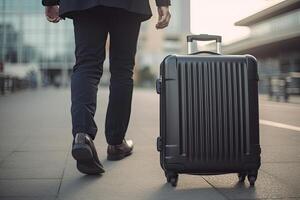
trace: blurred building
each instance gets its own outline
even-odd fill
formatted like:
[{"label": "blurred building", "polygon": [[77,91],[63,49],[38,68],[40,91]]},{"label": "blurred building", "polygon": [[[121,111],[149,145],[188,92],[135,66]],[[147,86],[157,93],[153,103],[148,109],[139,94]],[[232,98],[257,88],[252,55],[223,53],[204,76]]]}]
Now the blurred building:
[{"label": "blurred building", "polygon": [[190,31],[190,0],[172,0],[170,9],[172,17],[169,25],[166,29],[160,30],[156,30],[155,25],[158,21],[157,16],[157,9],[154,1],[150,0],[151,5],[153,13],[152,19],[144,23],[143,23],[140,36],[138,49],[137,60],[137,65],[139,69],[143,70],[143,68],[150,68],[151,72],[157,76],[159,73],[159,67],[164,57],[170,54],[178,53],[186,53],[186,36]]},{"label": "blurred building", "polygon": [[235,23],[238,26],[245,26],[250,28],[250,33],[247,38],[225,46],[223,50],[225,54],[251,54],[257,57],[259,63],[260,83],[260,92],[268,92],[272,77],[282,77],[289,81],[288,90],[289,94],[300,94],[300,0],[286,0],[250,16]]},{"label": "blurred building", "polygon": [[[0,63],[2,63],[4,67],[4,73],[26,74],[30,77],[34,72],[37,77],[43,77],[39,80],[43,80],[43,84],[56,84],[54,85],[68,84],[69,80],[69,75],[74,64],[74,41],[72,21],[66,19],[63,23],[53,24],[49,23],[45,18],[44,13],[44,9],[40,1],[34,0],[0,0]],[[39,66],[39,70],[33,70],[30,66]]]},{"label": "blurred building", "polygon": [[[70,76],[75,61],[74,54],[74,37],[72,21],[68,19],[56,24],[49,23],[44,16],[44,8],[39,0],[0,0],[0,64],[4,66],[4,73],[22,74],[30,76],[34,73],[40,73],[35,76],[41,77],[43,85],[68,85],[70,82]],[[158,74],[160,61],[166,56],[172,53],[181,53],[185,51],[185,39],[186,33],[190,31],[190,18],[189,20],[190,5],[189,0],[172,0],[171,13],[172,11],[172,19],[168,28],[163,30],[156,30],[155,25],[157,22],[157,9],[154,1],[150,0],[153,12],[153,18],[142,24],[136,61],[136,78],[139,77],[139,71],[146,73],[150,73],[154,76]],[[107,85],[109,82],[108,60],[104,64],[104,71],[101,83]],[[38,66],[39,70],[32,71],[32,67],[27,66]],[[141,77],[149,77],[149,74],[144,74]]]}]

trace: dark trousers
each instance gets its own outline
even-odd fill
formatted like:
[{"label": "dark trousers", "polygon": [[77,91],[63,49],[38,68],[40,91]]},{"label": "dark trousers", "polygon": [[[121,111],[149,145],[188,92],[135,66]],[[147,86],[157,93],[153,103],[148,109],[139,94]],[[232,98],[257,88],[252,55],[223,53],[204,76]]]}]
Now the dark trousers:
[{"label": "dark trousers", "polygon": [[103,72],[103,65],[106,55],[106,44],[108,33],[110,37],[109,48],[110,74],[111,72],[109,102],[106,115],[105,128],[105,132],[107,143],[113,145],[120,144],[124,138],[126,133],[130,117],[133,86],[133,69],[135,62],[135,56],[138,37],[141,23],[137,15],[121,9],[104,7],[98,7],[91,9],[76,13],[73,18],[76,48],[75,53],[76,57],[76,61],[71,78],[71,96],[72,104],[71,108],[72,120],[72,131],[73,135],[80,132],[88,133],[94,139],[98,129],[94,117],[96,110],[98,85]]}]

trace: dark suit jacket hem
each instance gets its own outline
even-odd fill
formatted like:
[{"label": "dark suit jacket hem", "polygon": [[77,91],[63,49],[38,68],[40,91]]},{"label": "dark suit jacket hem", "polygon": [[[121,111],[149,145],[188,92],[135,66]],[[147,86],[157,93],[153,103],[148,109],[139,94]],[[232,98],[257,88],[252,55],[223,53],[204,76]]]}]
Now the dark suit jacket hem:
[{"label": "dark suit jacket hem", "polygon": [[115,5],[112,6],[108,5],[103,5],[95,4],[93,5],[89,4],[88,6],[84,7],[83,6],[80,10],[76,9],[69,8],[64,10],[60,9],[60,13],[59,14],[63,19],[68,18],[72,19],[75,14],[79,12],[86,11],[86,10],[94,8],[98,6],[102,6],[118,8],[123,9],[129,12],[131,12],[137,15],[141,22],[150,19],[152,17],[152,13],[146,14],[142,13],[138,13],[135,11],[131,11],[130,9],[126,9],[122,7],[119,7]]}]

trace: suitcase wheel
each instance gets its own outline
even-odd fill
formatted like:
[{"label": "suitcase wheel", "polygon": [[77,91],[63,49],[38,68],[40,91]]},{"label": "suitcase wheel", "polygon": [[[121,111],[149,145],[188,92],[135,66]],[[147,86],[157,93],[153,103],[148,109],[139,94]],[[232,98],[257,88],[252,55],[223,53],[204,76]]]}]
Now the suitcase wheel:
[{"label": "suitcase wheel", "polygon": [[251,187],[253,187],[255,184],[255,182],[257,178],[258,171],[256,169],[255,171],[251,171],[248,173],[248,177],[247,177]]},{"label": "suitcase wheel", "polygon": [[249,176],[248,174],[248,180],[250,184],[250,186],[254,186],[255,185],[256,177],[254,176]]},{"label": "suitcase wheel", "polygon": [[167,181],[169,184],[170,182],[172,186],[175,187],[177,186],[178,180],[178,174],[173,172],[165,172],[165,177],[166,175]]},{"label": "suitcase wheel", "polygon": [[241,183],[244,182],[247,175],[245,172],[240,172],[242,173],[238,173],[239,182]]},{"label": "suitcase wheel", "polygon": [[178,182],[178,176],[176,177],[172,177],[170,180],[171,185],[174,187],[176,187]]}]

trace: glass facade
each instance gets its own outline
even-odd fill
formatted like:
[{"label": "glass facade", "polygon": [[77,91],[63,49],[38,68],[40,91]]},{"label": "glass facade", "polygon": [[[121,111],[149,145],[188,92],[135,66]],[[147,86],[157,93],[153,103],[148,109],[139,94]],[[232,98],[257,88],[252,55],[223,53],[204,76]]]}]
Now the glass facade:
[{"label": "glass facade", "polygon": [[[259,71],[261,80],[260,83],[260,91],[266,93],[273,84],[278,82],[269,80],[276,80],[283,79],[288,82],[288,90],[289,94],[300,94],[300,78],[299,74],[300,70],[300,54],[299,47],[297,47],[297,42],[299,42],[300,30],[300,9],[297,9],[280,15],[250,26],[251,30],[251,39],[259,39],[264,38],[265,40],[269,39],[273,37],[284,38],[280,41],[283,47],[289,45],[288,47],[283,48],[284,50],[279,49],[280,45],[278,48],[279,53],[272,55],[271,50],[269,56],[257,57],[260,62],[260,67]],[[293,40],[296,42],[288,42],[294,38],[299,38]],[[286,37],[290,34],[293,36]]]},{"label": "glass facade", "polygon": [[[7,67],[15,64],[25,66],[29,64],[35,64],[39,68],[41,80],[46,84],[61,84],[65,85],[70,83],[69,78],[75,61],[74,54],[74,37],[72,21],[69,19],[63,20],[56,24],[47,22],[44,12],[44,8],[41,4],[41,0],[0,0],[0,64],[3,63]],[[184,14],[189,12],[189,1],[183,3],[181,0],[174,0],[171,7],[172,19],[169,27],[163,31],[157,31],[155,28],[156,21],[155,17],[148,21],[143,23],[138,47],[135,78],[138,79],[140,69],[147,66],[153,69],[153,73],[158,74],[158,67],[162,59],[167,55],[173,53],[180,53],[186,49],[184,45],[186,45],[185,38],[186,32],[189,32],[189,15]],[[105,85],[109,84],[108,62],[104,62],[104,73],[100,82]],[[157,15],[155,1],[151,1],[153,14]]]},{"label": "glass facade", "polygon": [[294,31],[298,31],[300,26],[300,9],[296,9],[298,10],[291,11],[285,14],[280,15],[272,18],[250,26],[251,30],[251,37],[259,37],[264,36],[270,34],[281,33],[285,33],[287,29],[291,32]]},{"label": "glass facade", "polygon": [[34,63],[38,65],[41,70],[42,77],[53,79],[51,73],[60,73],[65,70],[70,71],[74,63],[74,36],[72,22],[71,20],[63,20],[57,24],[49,23],[44,16],[44,8],[41,4],[41,0],[0,0],[0,62],[5,63],[3,64],[10,63],[23,64]]}]

